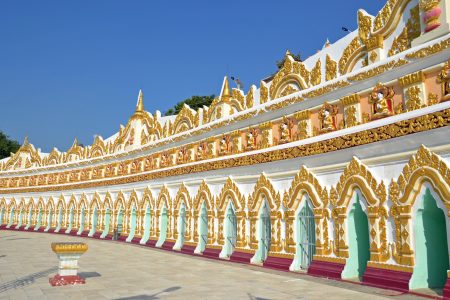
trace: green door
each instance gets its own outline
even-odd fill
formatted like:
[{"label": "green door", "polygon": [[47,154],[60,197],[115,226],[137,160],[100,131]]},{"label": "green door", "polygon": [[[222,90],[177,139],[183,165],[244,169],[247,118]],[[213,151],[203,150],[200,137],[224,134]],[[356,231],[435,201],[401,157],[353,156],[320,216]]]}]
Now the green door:
[{"label": "green door", "polygon": [[195,250],[195,253],[202,253],[205,249],[208,242],[208,215],[207,208],[205,202],[203,202],[201,209],[201,211],[198,222],[199,222],[198,228],[199,238],[197,246]]},{"label": "green door", "polygon": [[447,236],[446,223],[446,217],[442,209],[437,206],[436,201],[428,188],[427,188],[417,211],[414,224],[415,244],[415,264],[412,276],[409,285],[411,289],[427,288],[438,289],[443,288],[447,280],[447,270],[449,269]]},{"label": "green door", "polygon": [[357,199],[350,211],[347,222],[349,249],[349,257],[346,262],[346,264],[342,273],[342,278],[345,279],[361,280],[367,266],[367,263],[370,258],[370,250],[369,229],[367,216],[363,210],[359,199],[359,195],[357,195]]},{"label": "green door", "polygon": [[314,213],[308,200],[305,200],[304,205],[297,214],[296,219],[296,252],[293,265],[293,270],[307,270],[311,263],[314,255],[316,251],[316,245]]}]

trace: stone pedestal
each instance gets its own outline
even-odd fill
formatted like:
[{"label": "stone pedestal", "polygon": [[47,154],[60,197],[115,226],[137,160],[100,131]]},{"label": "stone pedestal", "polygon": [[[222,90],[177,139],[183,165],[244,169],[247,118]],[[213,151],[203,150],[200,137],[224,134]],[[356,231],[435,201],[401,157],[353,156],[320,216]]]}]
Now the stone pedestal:
[{"label": "stone pedestal", "polygon": [[52,250],[56,253],[59,260],[59,267],[58,274],[53,277],[49,279],[49,283],[53,286],[69,285],[78,284],[84,284],[85,280],[77,275],[78,267],[78,261],[82,254],[87,251],[88,247],[86,243],[73,243],[51,243]]}]

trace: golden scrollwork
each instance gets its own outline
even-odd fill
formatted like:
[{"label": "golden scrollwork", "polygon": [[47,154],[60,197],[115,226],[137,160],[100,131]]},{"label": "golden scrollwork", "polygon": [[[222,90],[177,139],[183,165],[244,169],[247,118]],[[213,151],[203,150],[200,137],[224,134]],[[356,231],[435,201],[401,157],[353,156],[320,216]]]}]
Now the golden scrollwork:
[{"label": "golden scrollwork", "polygon": [[269,179],[268,179],[263,172],[260,176],[256,183],[255,188],[254,186],[253,192],[248,198],[248,208],[253,211],[259,211],[259,209],[262,204],[262,195],[266,196],[264,197],[268,202],[271,211],[277,210],[280,206],[281,202],[281,198],[279,192],[276,192],[275,189]]},{"label": "golden scrollwork", "polygon": [[217,206],[220,210],[224,211],[229,201],[232,201],[235,208],[239,211],[243,210],[245,207],[245,197],[241,193],[236,183],[229,177],[226,181],[218,196],[216,200]]},{"label": "golden scrollwork", "polygon": [[388,53],[388,56],[392,56],[402,52],[410,48],[412,40],[420,36],[421,32],[420,25],[420,17],[419,8],[420,7],[416,6],[410,10],[411,17],[408,20],[406,25],[402,31],[394,40]]},{"label": "golden scrollwork", "polygon": [[332,59],[328,53],[326,56],[326,72],[325,77],[326,81],[332,80],[336,78],[337,76],[337,62],[333,60]]},{"label": "golden scrollwork", "polygon": [[419,87],[415,86],[408,88],[406,91],[407,98],[406,105],[407,110],[410,111],[422,108],[425,105],[423,105],[419,95],[420,95],[421,91]]},{"label": "golden scrollwork", "polygon": [[269,94],[268,89],[265,82],[261,81],[260,86],[260,103],[266,103],[269,99]]},{"label": "golden scrollwork", "polygon": [[37,186],[22,187],[19,189],[10,189],[7,184],[0,191],[3,194],[7,194],[20,192],[57,191],[79,188],[84,188],[118,184],[122,184],[173,176],[219,169],[236,166],[243,166],[292,158],[319,154],[384,140],[437,128],[448,126],[449,122],[449,110],[443,110],[426,115],[392,124],[379,127],[371,130],[342,136],[315,143],[300,146],[290,147],[282,150],[272,150],[262,153],[252,154],[242,157],[222,160],[218,162],[204,162],[188,166],[177,166],[167,170],[159,170],[155,172],[144,174],[136,174],[124,177],[118,176],[101,180],[81,182],[74,182],[64,185],[47,185],[43,181]]},{"label": "golden scrollwork", "polygon": [[321,60],[319,59],[316,63],[314,67],[311,71],[310,78],[310,83],[314,86],[319,85],[321,82],[322,77],[321,68]]},{"label": "golden scrollwork", "polygon": [[450,60],[448,60],[441,71],[438,75],[437,80],[437,82],[441,84],[441,91],[442,95],[441,102],[442,102],[450,100]]},{"label": "golden scrollwork", "polygon": [[354,65],[356,62],[357,58],[361,56],[363,48],[363,46],[359,37],[355,37],[344,50],[342,55],[339,61],[339,71],[341,75],[343,75],[349,72],[353,69]]},{"label": "golden scrollwork", "polygon": [[450,38],[440,41],[441,42],[426,47],[411,53],[406,54],[406,58],[411,59],[418,59],[426,57],[442,51],[450,47]]}]

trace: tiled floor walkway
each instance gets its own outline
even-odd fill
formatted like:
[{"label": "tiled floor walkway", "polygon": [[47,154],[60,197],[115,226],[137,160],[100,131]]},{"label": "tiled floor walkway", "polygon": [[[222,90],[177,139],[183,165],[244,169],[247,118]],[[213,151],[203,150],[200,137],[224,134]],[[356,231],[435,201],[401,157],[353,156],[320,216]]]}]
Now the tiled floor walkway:
[{"label": "tiled floor walkway", "polygon": [[116,242],[85,239],[90,249],[81,257],[79,274],[87,279],[85,285],[57,287],[51,287],[48,282],[48,278],[54,275],[57,269],[57,259],[50,247],[50,243],[56,241],[80,241],[81,238],[62,235],[8,231],[0,231],[0,299],[217,299],[375,299],[413,299],[414,296],[352,284],[311,277],[304,275],[263,270],[262,268],[206,259]]}]

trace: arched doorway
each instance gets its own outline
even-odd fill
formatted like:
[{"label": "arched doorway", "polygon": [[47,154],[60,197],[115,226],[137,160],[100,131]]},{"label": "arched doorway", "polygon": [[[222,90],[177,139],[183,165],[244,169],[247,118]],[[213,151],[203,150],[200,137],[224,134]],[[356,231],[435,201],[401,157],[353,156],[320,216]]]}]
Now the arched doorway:
[{"label": "arched doorway", "polygon": [[123,231],[123,211],[122,206],[120,206],[117,213],[116,218],[115,226],[114,230],[114,234],[113,239],[118,239],[122,233]]},{"label": "arched doorway", "polygon": [[143,235],[140,241],[140,244],[144,244],[148,241],[150,237],[151,221],[151,211],[149,206],[147,205],[146,207],[144,219],[144,230]]},{"label": "arched doorway", "polygon": [[46,221],[47,226],[46,227],[44,230],[46,232],[51,228],[52,222],[53,211],[53,207],[50,206],[47,210]]},{"label": "arched doorway", "polygon": [[305,198],[302,205],[299,209],[295,217],[295,232],[296,252],[291,270],[307,270],[311,263],[314,255],[316,251],[316,247],[315,240],[316,242],[314,213],[309,200]]},{"label": "arched doorway", "polygon": [[268,254],[270,250],[271,242],[271,226],[270,213],[270,209],[267,203],[267,201],[263,200],[263,204],[261,208],[259,213],[258,228],[258,233],[259,237],[258,242],[258,249],[254,255],[251,260],[252,263],[260,263],[264,262],[267,258]]},{"label": "arched doorway", "polygon": [[19,229],[22,225],[24,212],[25,212],[23,208],[21,208],[19,212],[17,223],[17,226],[16,224],[15,229]]},{"label": "arched doorway", "polygon": [[[31,206],[30,205],[28,213],[27,224],[25,228],[23,229],[28,230],[32,224],[33,210]],[[0,220],[0,225],[1,223],[1,218]]]},{"label": "arched doorway", "polygon": [[42,207],[39,207],[37,210],[36,226],[34,228],[35,231],[39,230],[41,226],[42,222],[42,215],[43,211]]},{"label": "arched doorway", "polygon": [[91,228],[89,232],[88,236],[91,237],[95,234],[97,229],[98,215],[98,210],[96,205],[92,211],[91,218]]},{"label": "arched doorway", "polygon": [[198,243],[195,250],[194,249],[194,253],[202,253],[205,249],[208,242],[208,213],[207,209],[206,204],[204,201],[202,204],[200,213],[198,221],[198,232],[199,236]]},{"label": "arched doorway", "polygon": [[237,238],[237,220],[234,206],[231,200],[227,208],[225,217],[224,222],[224,244],[220,254],[220,258],[229,258],[232,254],[236,246]]},{"label": "arched doorway", "polygon": [[69,213],[68,219],[67,228],[65,232],[67,234],[68,234],[72,231],[74,216],[74,209],[75,208],[71,207]]},{"label": "arched doorway", "polygon": [[104,214],[104,226],[102,234],[101,233],[100,238],[105,238],[108,234],[110,232],[111,214],[111,210],[109,207],[105,209]]},{"label": "arched doorway", "polygon": [[79,222],[78,226],[79,224],[79,230],[77,231],[77,235],[82,235],[80,234],[84,231],[85,217],[85,208],[86,207],[82,206],[80,214]]},{"label": "arched doorway", "polygon": [[428,187],[422,197],[416,200],[420,201],[416,214],[414,226],[415,247],[415,264],[413,273],[409,285],[410,289],[428,288],[437,289],[443,288],[447,279],[447,271],[449,267],[448,247],[446,223],[446,217],[443,210],[437,206],[436,200]]},{"label": "arched doorway", "polygon": [[134,205],[131,210],[130,217],[129,230],[129,234],[126,240],[126,242],[131,242],[134,237],[136,229],[136,217],[137,219],[136,213],[136,209]]},{"label": "arched doorway", "polygon": [[361,205],[359,194],[357,193],[355,202],[351,207],[348,217],[347,222],[349,253],[349,257],[346,262],[342,275],[342,279],[351,279],[360,281],[366,269],[370,256],[370,248],[369,231],[368,218]]},{"label": "arched doorway", "polygon": [[59,208],[59,209],[57,221],[57,225],[55,231],[55,232],[59,232],[62,226],[63,216],[63,209],[61,205]]},{"label": "arched doorway", "polygon": [[180,205],[179,217],[178,215],[177,225],[178,237],[174,246],[173,249],[180,250],[183,246],[185,240],[186,228],[186,206],[184,202]]},{"label": "arched doorway", "polygon": [[8,223],[7,228],[9,228],[13,225],[15,213],[15,207],[11,207],[10,210],[9,222]]},{"label": "arched doorway", "polygon": [[167,232],[168,219],[167,214],[167,209],[165,203],[164,203],[162,208],[161,211],[159,221],[159,230],[160,232],[158,240],[156,244],[156,247],[161,247],[165,241],[166,240]]},{"label": "arched doorway", "polygon": [[4,214],[4,210],[3,206],[0,210],[0,225],[3,225]]}]

